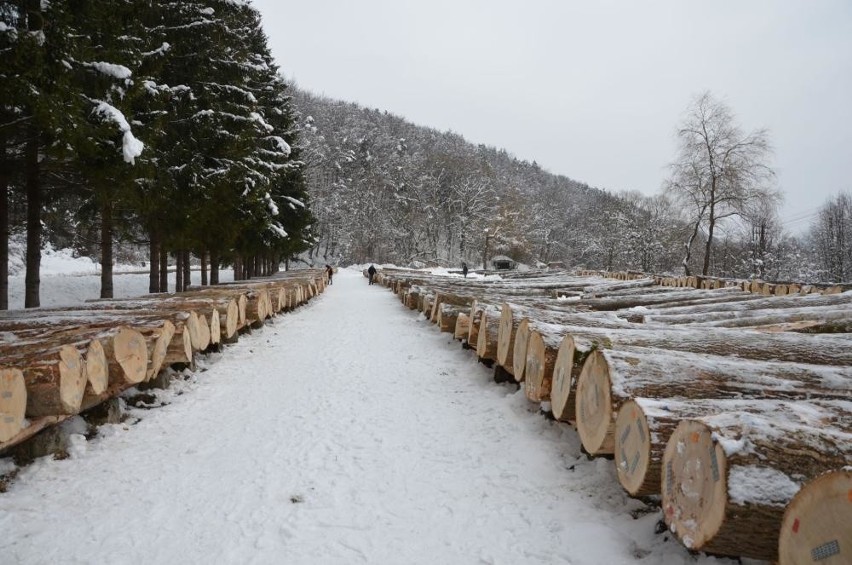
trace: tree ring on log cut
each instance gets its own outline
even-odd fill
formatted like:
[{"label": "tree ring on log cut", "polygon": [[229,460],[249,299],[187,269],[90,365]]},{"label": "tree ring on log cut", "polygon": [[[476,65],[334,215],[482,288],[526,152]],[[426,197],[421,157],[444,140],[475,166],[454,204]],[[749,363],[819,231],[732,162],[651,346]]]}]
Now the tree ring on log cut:
[{"label": "tree ring on log cut", "polygon": [[508,370],[513,371],[513,364],[510,355],[513,351],[513,342],[514,338],[513,331],[513,316],[511,306],[507,303],[503,303],[501,311],[501,316],[498,335],[498,339],[497,360],[498,364]]},{"label": "tree ring on log cut", "polygon": [[5,442],[18,434],[22,428],[26,410],[27,400],[27,394],[24,377],[20,369],[10,368],[8,369],[0,369],[0,443]]},{"label": "tree ring on log cut", "polygon": [[722,447],[713,441],[712,431],[701,422],[685,420],[680,422],[668,442],[663,459],[662,493],[663,497],[662,506],[666,522],[687,548],[699,550],[715,537],[724,522],[727,497],[727,460]]},{"label": "tree ring on log cut", "polygon": [[637,495],[645,482],[649,469],[651,453],[650,430],[643,409],[633,400],[627,400],[620,407],[616,418],[614,435],[615,443],[615,461],[619,482],[632,497]]},{"label": "tree ring on log cut", "polygon": [[549,399],[550,391],[543,391],[545,347],[544,340],[538,331],[533,330],[529,332],[524,377],[524,391],[527,399],[533,402],[541,402]]},{"label": "tree ring on log cut", "polygon": [[218,310],[214,308],[211,312],[209,329],[210,335],[210,344],[214,345],[221,342],[221,326],[220,315]]},{"label": "tree ring on log cut", "polygon": [[783,520],[779,540],[779,565],[793,565],[807,563],[818,563],[822,565],[840,565],[852,562],[852,492],[852,470],[840,470],[827,473],[807,483],[788,504]]},{"label": "tree ring on log cut", "polygon": [[529,327],[529,320],[525,317],[520,323],[515,334],[515,338],[513,356],[513,372],[516,382],[522,382],[524,378],[524,373],[526,365],[526,356],[530,332]]},{"label": "tree ring on log cut", "polygon": [[569,409],[569,399],[573,394],[572,371],[575,348],[574,341],[571,335],[565,335],[561,341],[554,367],[553,381],[551,391],[551,406],[554,417],[559,421],[575,421],[575,416],[573,408],[574,402],[571,402],[571,409]]},{"label": "tree ring on log cut", "polygon": [[614,449],[613,426],[613,410],[611,392],[611,382],[607,363],[601,351],[596,349],[587,357],[577,381],[576,390],[576,408],[577,430],[584,448],[592,455],[612,454]]},{"label": "tree ring on log cut", "polygon": [[239,307],[236,300],[232,300],[228,302],[227,307],[225,321],[225,338],[231,338],[236,333],[239,323]]},{"label": "tree ring on log cut", "polygon": [[115,359],[124,371],[124,382],[134,384],[141,382],[146,379],[148,366],[147,345],[145,339],[139,332],[123,326],[114,338],[113,347]]},{"label": "tree ring on log cut", "polygon": [[92,393],[96,395],[102,394],[107,389],[109,382],[109,374],[108,363],[103,346],[99,339],[93,339],[89,344],[85,356],[85,370],[88,386]]},{"label": "tree ring on log cut", "polygon": [[165,320],[159,334],[156,338],[150,356],[150,367],[147,375],[147,379],[151,379],[157,375],[165,362],[169,346],[175,334],[175,327],[172,322]]}]

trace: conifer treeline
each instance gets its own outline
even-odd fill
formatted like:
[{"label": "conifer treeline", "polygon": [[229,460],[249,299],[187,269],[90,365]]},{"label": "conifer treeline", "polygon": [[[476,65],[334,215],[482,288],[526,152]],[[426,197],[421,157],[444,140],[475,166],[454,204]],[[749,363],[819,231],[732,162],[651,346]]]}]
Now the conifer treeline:
[{"label": "conifer treeline", "polygon": [[202,281],[217,282],[219,264],[234,263],[237,279],[274,271],[280,260],[309,247],[311,217],[296,141],[296,131],[287,87],[271,57],[258,12],[246,2],[235,0],[174,1],[158,0],[19,0],[0,2],[0,306],[8,308],[8,239],[10,231],[27,230],[25,306],[39,306],[39,266],[44,227],[82,232],[99,237],[103,269],[102,297],[112,296],[112,245],[119,236],[150,244],[150,292],[167,291],[168,255],[176,258],[178,291],[187,285],[190,252],[202,259]]}]

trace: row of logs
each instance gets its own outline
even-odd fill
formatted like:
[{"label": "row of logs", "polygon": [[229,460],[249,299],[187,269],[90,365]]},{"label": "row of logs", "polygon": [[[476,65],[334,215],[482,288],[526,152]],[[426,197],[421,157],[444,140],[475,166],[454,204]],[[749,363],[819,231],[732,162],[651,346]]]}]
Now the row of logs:
[{"label": "row of logs", "polygon": [[[717,554],[775,560],[785,563],[849,563],[852,557],[852,409],[852,292],[764,297],[736,288],[693,290],[659,286],[640,276],[605,279],[543,273],[526,275],[523,288],[511,281],[467,282],[459,278],[382,271],[380,281],[398,293],[405,306],[418,310],[473,349],[482,361],[495,364],[495,376],[516,380],[530,401],[542,404],[556,419],[575,426],[584,448],[590,455],[613,457],[619,482],[631,496],[661,495],[664,520],[688,548]],[[537,290],[546,288],[557,278],[561,299],[544,299]]]},{"label": "row of logs", "polygon": [[179,294],[155,294],[126,299],[93,300],[76,307],[50,308],[0,312],[0,453],[29,438],[45,427],[93,407],[132,387],[152,380],[165,368],[176,365],[193,368],[195,354],[236,341],[240,332],[259,325],[277,313],[289,311],[323,291],[326,281],[325,270],[305,270],[279,273],[271,278],[194,288]]},{"label": "row of logs", "polygon": [[580,276],[599,276],[621,280],[632,280],[648,278],[652,278],[657,285],[685,288],[706,289],[716,289],[730,287],[735,287],[753,293],[767,295],[810,294],[810,293],[829,294],[841,293],[852,289],[852,284],[827,284],[792,282],[769,282],[757,279],[728,279],[695,275],[685,276],[651,275],[633,271],[620,272],[598,271],[579,271]]}]

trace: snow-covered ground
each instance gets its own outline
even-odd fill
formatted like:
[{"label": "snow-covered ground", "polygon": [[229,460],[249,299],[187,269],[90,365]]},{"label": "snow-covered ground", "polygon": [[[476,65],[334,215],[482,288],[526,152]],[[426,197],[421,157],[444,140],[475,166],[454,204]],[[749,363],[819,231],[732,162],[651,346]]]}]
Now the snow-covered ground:
[{"label": "snow-covered ground", "polygon": [[202,362],[202,369],[159,394],[164,406],[150,410],[132,409],[128,423],[104,426],[91,442],[77,435],[67,460],[44,458],[22,469],[0,501],[0,563],[222,564],[571,564],[575,565],[733,563],[725,559],[692,555],[666,532],[654,533],[661,515],[622,494],[611,461],[582,456],[577,435],[566,425],[546,420],[513,386],[494,384],[491,371],[421,316],[406,309],[382,286],[369,286],[358,271],[341,269],[325,294]]}]

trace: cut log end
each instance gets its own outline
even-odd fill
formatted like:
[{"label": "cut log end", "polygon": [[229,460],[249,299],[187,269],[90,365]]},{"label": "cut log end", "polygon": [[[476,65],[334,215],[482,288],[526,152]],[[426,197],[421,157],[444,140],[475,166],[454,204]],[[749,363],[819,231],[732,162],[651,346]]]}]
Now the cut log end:
[{"label": "cut log end", "polygon": [[469,334],[469,323],[470,319],[468,315],[463,313],[460,313],[457,318],[456,323],[454,334],[454,338],[458,340],[466,339]]},{"label": "cut log end", "polygon": [[574,402],[572,401],[573,393],[572,372],[575,347],[573,338],[567,334],[561,342],[554,367],[553,380],[551,391],[551,405],[554,418],[559,421],[574,422],[575,418]]},{"label": "cut log end", "polygon": [[612,454],[614,450],[614,422],[611,389],[611,382],[607,363],[600,350],[595,350],[587,358],[578,379],[576,394],[576,405],[577,430],[584,448],[592,455]]},{"label": "cut log end", "polygon": [[89,392],[96,395],[103,393],[107,389],[109,382],[109,377],[108,362],[105,354],[103,345],[99,339],[93,339],[89,345],[85,357],[85,369]]},{"label": "cut log end", "polygon": [[718,533],[725,519],[727,495],[727,462],[723,449],[713,441],[712,431],[702,423],[691,420],[684,420],[677,427],[669,440],[663,459],[663,508],[666,522],[670,528],[689,549],[700,550],[704,548]]},{"label": "cut log end", "polygon": [[18,369],[0,369],[0,443],[5,442],[17,435],[22,429],[27,403],[27,393],[22,372]]},{"label": "cut log end", "polygon": [[515,338],[513,354],[513,372],[516,382],[522,382],[524,378],[524,373],[526,365],[526,356],[530,332],[529,327],[529,322],[526,318],[519,323],[515,334]]},{"label": "cut log end", "polygon": [[[621,405],[616,418],[614,435],[615,441],[615,461],[619,482],[631,496],[642,496],[659,493],[646,488],[651,456],[651,438],[648,423],[643,410],[634,400],[628,400]],[[658,486],[659,482],[653,481]]]},{"label": "cut log end", "polygon": [[169,321],[164,321],[163,327],[154,342],[150,355],[150,364],[149,371],[147,375],[147,379],[152,379],[157,375],[163,366],[168,350],[170,344],[175,334],[175,326]]},{"label": "cut log end", "polygon": [[819,563],[823,565],[839,565],[852,562],[852,474],[852,470],[838,470],[823,475],[805,485],[788,504],[782,524],[779,542],[779,565],[793,565],[803,563]]},{"label": "cut log end", "polygon": [[500,366],[505,367],[513,365],[513,359],[512,359],[514,335],[513,320],[513,316],[511,308],[509,304],[504,303],[502,307],[498,335],[497,362]]},{"label": "cut log end", "polygon": [[122,327],[113,339],[113,349],[115,360],[120,366],[124,373],[124,381],[133,384],[143,381],[147,377],[148,361],[147,344],[141,333],[126,327]]},{"label": "cut log end", "polygon": [[536,331],[531,331],[528,340],[524,378],[524,391],[527,399],[533,402],[540,402],[549,400],[550,396],[550,382],[546,378],[545,355],[545,343],[540,333]]}]

